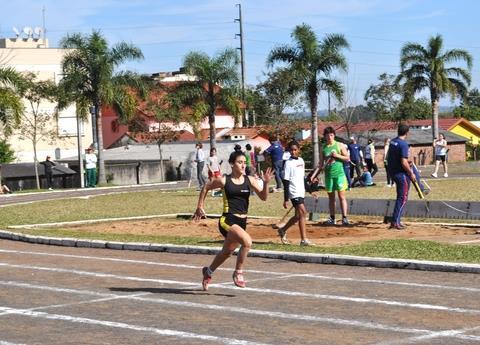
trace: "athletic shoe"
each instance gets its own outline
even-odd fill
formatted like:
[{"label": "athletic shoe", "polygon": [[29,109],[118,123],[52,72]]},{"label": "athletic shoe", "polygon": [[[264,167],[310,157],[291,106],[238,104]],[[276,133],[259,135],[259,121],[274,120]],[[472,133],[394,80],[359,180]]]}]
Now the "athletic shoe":
[{"label": "athletic shoe", "polygon": [[244,288],[246,287],[246,282],[244,278],[243,271],[239,270],[235,270],[232,277],[234,283],[237,287]]},{"label": "athletic shoe", "polygon": [[429,194],[430,193],[430,189],[426,188],[421,192],[425,195],[425,196]]},{"label": "athletic shoe", "polygon": [[49,191],[53,191],[53,188],[48,188]]},{"label": "athletic shoe", "polygon": [[389,228],[389,229],[396,230],[404,230],[406,227],[402,224],[391,224]]},{"label": "athletic shoe", "polygon": [[438,176],[437,173],[432,173],[431,176],[435,178],[439,177]]},{"label": "athletic shoe", "polygon": [[334,225],[336,224],[335,219],[334,219],[330,217],[324,222],[324,225]]},{"label": "athletic shoe", "polygon": [[203,267],[202,270],[203,277],[202,284],[203,290],[206,291],[208,290],[208,286],[210,283],[212,279],[211,275],[208,274],[208,267]]},{"label": "athletic shoe", "polygon": [[342,225],[345,226],[349,226],[350,224],[347,218],[348,217],[344,217],[342,220]]},{"label": "athletic shoe", "polygon": [[286,235],[286,231],[282,228],[279,228],[277,232],[279,236],[282,243],[283,244],[289,244],[289,240],[288,242]]},{"label": "athletic shoe", "polygon": [[300,241],[300,246],[312,246],[316,245],[307,239],[303,240]]},{"label": "athletic shoe", "polygon": [[447,178],[448,177],[448,173],[444,173],[444,177]]}]

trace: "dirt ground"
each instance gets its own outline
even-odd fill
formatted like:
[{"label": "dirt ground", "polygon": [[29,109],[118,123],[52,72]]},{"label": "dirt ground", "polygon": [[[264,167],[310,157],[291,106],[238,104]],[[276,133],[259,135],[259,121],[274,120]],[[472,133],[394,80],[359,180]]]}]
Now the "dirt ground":
[{"label": "dirt ground", "polygon": [[[316,245],[325,246],[333,246],[358,244],[365,241],[401,238],[409,239],[430,240],[446,243],[459,243],[473,245],[480,245],[480,224],[477,228],[448,225],[436,225],[416,223],[406,223],[407,228],[401,231],[388,229],[388,225],[378,222],[355,221],[353,218],[353,224],[347,227],[341,226],[327,226],[317,222],[307,222],[307,235]],[[223,239],[218,230],[218,219],[207,219],[196,222],[190,220],[172,219],[159,219],[154,219],[101,223],[73,226],[72,229],[85,231],[109,233],[147,235],[172,236],[190,236],[208,238],[215,240]],[[274,227],[278,219],[249,219],[247,229],[255,243],[265,243],[269,242],[280,243],[277,231]],[[287,236],[291,243],[299,243],[299,227],[295,225],[287,231]]]}]

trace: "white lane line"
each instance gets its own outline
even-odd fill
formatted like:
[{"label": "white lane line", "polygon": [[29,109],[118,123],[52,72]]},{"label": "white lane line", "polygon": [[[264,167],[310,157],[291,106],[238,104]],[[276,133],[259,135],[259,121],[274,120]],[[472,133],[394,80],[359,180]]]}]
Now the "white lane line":
[{"label": "white lane line", "polygon": [[[43,306],[25,309],[23,310],[28,310],[32,311],[48,309],[54,308],[58,308],[74,306],[78,306],[78,305],[94,303],[103,302],[121,299],[144,296],[144,295],[148,295],[150,293],[141,293],[139,294],[131,295],[125,296],[127,295],[117,295],[114,297],[108,297],[90,300],[61,304]],[[0,311],[0,316],[11,314],[11,312],[7,311],[6,311],[2,313]]]},{"label": "white lane line", "polygon": [[192,302],[169,300],[160,298],[144,297],[133,295],[117,295],[109,293],[100,293],[96,291],[68,289],[10,281],[4,282],[0,281],[0,285],[29,289],[36,289],[55,292],[64,292],[72,294],[81,294],[98,296],[103,295],[110,299],[118,297],[137,301],[182,307],[189,309],[202,309],[219,311],[231,313],[240,313],[244,314],[291,320],[301,320],[311,322],[328,323],[340,325],[345,325],[355,327],[386,331],[419,334],[429,334],[434,331],[429,330],[409,328],[405,328],[377,323],[352,320],[335,318],[323,317],[312,315],[287,313],[238,307],[210,304],[205,304]]},{"label": "white lane line", "polygon": [[[480,310],[451,307],[446,306],[418,303],[412,303],[390,300],[386,300],[367,298],[350,297],[337,295],[317,294],[292,291],[256,288],[246,288],[240,289],[233,286],[226,286],[218,284],[210,284],[211,287],[233,290],[240,293],[247,292],[254,292],[262,294],[273,294],[294,297],[300,297],[318,299],[323,299],[368,304],[375,304],[419,309],[432,310],[469,314],[480,314]],[[76,270],[26,265],[20,265],[0,263],[0,267],[6,267],[63,273],[114,279],[142,282],[150,282],[160,284],[165,284],[185,286],[196,288],[200,288],[200,284],[190,282],[139,277],[131,276],[124,276],[105,273]]]},{"label": "white lane line", "polygon": [[466,335],[463,333],[479,330],[480,326],[476,326],[478,327],[467,328],[456,330],[434,331],[429,334],[397,340],[388,341],[384,341],[376,344],[377,345],[395,345],[408,344],[420,342],[427,340],[438,338],[458,338],[464,340],[476,341],[479,342],[480,340],[480,336],[470,335]]},{"label": "white lane line", "polygon": [[226,344],[239,345],[263,345],[262,343],[252,342],[238,339],[214,336],[210,335],[166,329],[162,329],[154,327],[149,327],[105,320],[100,320],[60,314],[52,314],[44,312],[34,311],[4,307],[0,307],[0,311],[10,312],[12,314],[44,319],[65,321],[69,322],[94,325],[106,327],[117,328],[155,334],[157,335],[168,336],[187,339],[198,339],[206,341],[219,342]]},{"label": "white lane line", "polygon": [[[449,286],[433,284],[417,283],[383,280],[349,278],[320,275],[314,273],[310,274],[294,274],[285,272],[254,270],[248,270],[249,273],[278,276],[281,277],[295,277],[339,281],[345,281],[357,283],[366,283],[386,285],[394,285],[410,287],[429,288],[436,289],[473,292],[480,292],[480,288],[465,287],[459,286]],[[0,253],[22,254],[44,256],[63,257],[99,261],[104,261],[126,263],[150,265],[168,267],[191,269],[201,269],[202,266],[189,265],[183,264],[177,264],[139,260],[112,258],[92,256],[87,256],[67,254],[59,254],[43,252],[37,252],[10,250],[0,249]],[[224,268],[220,268],[216,270],[229,271],[232,269]]]},{"label": "white lane line", "polygon": [[476,239],[478,240],[471,240],[467,241],[455,242],[458,244],[465,244],[472,243],[476,243],[480,242],[480,239]]},{"label": "white lane line", "polygon": [[1,341],[0,339],[0,345],[24,345],[26,344],[21,344],[13,343],[5,341]]}]

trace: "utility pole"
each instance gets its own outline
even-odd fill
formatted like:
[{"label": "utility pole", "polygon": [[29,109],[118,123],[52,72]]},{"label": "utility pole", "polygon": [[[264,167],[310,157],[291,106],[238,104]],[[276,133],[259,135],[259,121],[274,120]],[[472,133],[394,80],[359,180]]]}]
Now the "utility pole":
[{"label": "utility pole", "polygon": [[[239,12],[239,16],[235,21],[235,22],[239,22],[239,27],[240,33],[236,34],[235,37],[239,37],[240,39],[240,47],[236,49],[240,50],[241,68],[241,91],[242,101],[245,105],[245,71],[244,48],[244,39],[243,28],[242,17],[241,4],[236,4],[237,7],[238,5]],[[245,109],[245,114],[246,126],[249,127],[249,122],[248,109]]]}]

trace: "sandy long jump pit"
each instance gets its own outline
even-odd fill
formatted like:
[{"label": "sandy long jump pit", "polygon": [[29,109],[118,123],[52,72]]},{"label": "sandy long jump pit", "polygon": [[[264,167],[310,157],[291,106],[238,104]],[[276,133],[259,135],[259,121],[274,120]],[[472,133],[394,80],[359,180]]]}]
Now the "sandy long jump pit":
[{"label": "sandy long jump pit", "polygon": [[[445,243],[459,243],[467,245],[480,245],[480,225],[473,227],[439,224],[406,223],[407,228],[401,231],[388,229],[388,225],[378,221],[369,221],[352,219],[352,225],[347,227],[339,225],[331,226],[324,225],[320,222],[307,222],[307,237],[318,246],[336,246],[357,244],[367,241],[387,239],[409,239],[428,240]],[[191,220],[158,218],[141,220],[107,222],[77,225],[68,227],[68,229],[90,232],[158,236],[200,237],[214,241],[224,240],[218,229],[218,218],[206,219],[196,222]],[[247,229],[255,243],[280,243],[277,231],[273,227],[279,219],[272,218],[270,219],[249,219]],[[294,244],[298,244],[300,240],[298,225],[294,225],[287,232],[288,239]]]}]

